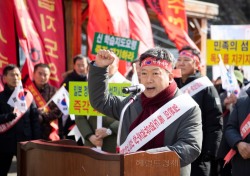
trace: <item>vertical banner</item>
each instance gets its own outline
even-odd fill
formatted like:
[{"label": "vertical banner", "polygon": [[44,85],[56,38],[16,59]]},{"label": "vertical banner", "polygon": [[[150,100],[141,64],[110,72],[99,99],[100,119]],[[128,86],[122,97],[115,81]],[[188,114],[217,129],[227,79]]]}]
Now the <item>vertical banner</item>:
[{"label": "vertical banner", "polygon": [[22,48],[26,56],[26,60],[23,68],[22,73],[23,78],[29,78],[32,80],[34,65],[38,63],[45,63],[49,65],[51,69],[51,73],[50,82],[53,86],[59,87],[62,81],[61,75],[65,70],[65,47],[64,32],[63,9],[61,0],[48,1],[40,0],[35,1],[31,0],[14,0],[14,7],[16,15],[16,25],[19,41]]},{"label": "vertical banner", "polygon": [[17,64],[17,55],[16,40],[15,33],[14,28],[15,30],[14,23],[13,3],[12,1],[5,1],[1,0],[0,3],[0,9],[1,13],[0,18],[0,91],[4,90],[3,89],[2,76],[3,68],[8,64]]},{"label": "vertical banner", "polygon": [[147,1],[149,5],[157,15],[157,16],[159,20],[162,24],[165,29],[166,33],[167,33],[170,40],[174,42],[177,48],[177,49],[181,49],[184,46],[188,45],[199,50],[195,43],[194,43],[188,35],[187,20],[185,9],[184,0],[147,0]]},{"label": "vertical banner", "polygon": [[139,54],[141,54],[150,48],[154,47],[153,35],[152,30],[151,24],[146,10],[145,7],[143,0],[129,0],[128,3],[129,20],[130,24],[130,36],[132,39],[139,40],[140,42],[139,50]]}]

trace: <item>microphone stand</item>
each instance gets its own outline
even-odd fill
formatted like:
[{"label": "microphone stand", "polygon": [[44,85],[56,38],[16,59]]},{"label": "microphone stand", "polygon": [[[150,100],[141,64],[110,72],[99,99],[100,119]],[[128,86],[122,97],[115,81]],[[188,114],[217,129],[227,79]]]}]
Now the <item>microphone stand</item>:
[{"label": "microphone stand", "polygon": [[122,124],[125,112],[128,107],[136,100],[138,93],[133,93],[132,96],[129,101],[123,108],[121,112],[119,124],[117,136],[117,142],[116,153],[120,153],[120,142],[121,132]]}]

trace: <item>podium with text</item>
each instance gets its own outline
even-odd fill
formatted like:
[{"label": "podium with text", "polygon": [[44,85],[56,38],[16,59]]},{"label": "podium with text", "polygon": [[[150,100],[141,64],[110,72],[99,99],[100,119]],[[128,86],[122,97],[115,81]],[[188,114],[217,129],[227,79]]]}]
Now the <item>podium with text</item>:
[{"label": "podium with text", "polygon": [[41,140],[36,140],[32,141],[18,143],[17,170],[18,176],[53,176],[57,175],[64,176],[145,176],[143,175],[152,176],[180,176],[180,162],[176,152],[165,152],[153,154],[149,154],[145,152],[138,152],[130,154],[116,154],[99,151],[98,149],[82,146],[78,146],[74,141],[68,140],[62,140],[54,142],[50,142]]}]

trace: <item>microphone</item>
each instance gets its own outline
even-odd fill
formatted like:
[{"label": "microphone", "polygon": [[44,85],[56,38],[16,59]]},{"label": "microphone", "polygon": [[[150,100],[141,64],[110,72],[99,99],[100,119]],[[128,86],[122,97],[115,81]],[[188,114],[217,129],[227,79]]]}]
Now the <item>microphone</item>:
[{"label": "microphone", "polygon": [[145,86],[142,84],[137,84],[139,85],[129,86],[131,87],[126,87],[122,89],[122,92],[126,94],[131,93],[138,94],[136,93],[141,93],[145,91]]}]

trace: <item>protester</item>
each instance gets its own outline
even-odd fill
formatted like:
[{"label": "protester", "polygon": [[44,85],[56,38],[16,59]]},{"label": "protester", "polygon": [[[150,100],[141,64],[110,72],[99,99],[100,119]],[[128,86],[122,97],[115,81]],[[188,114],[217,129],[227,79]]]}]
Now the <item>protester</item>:
[{"label": "protester", "polygon": [[[56,87],[53,86],[48,83],[49,81],[50,76],[51,72],[50,68],[47,64],[39,63],[39,64],[34,65],[33,82],[37,90],[38,91],[36,95],[34,95],[36,101],[36,97],[37,95],[37,100],[36,103],[38,107],[40,107],[39,105],[40,101],[43,101],[45,105],[53,96],[56,92],[57,91]],[[52,121],[60,118],[62,114],[58,107],[57,107],[53,101],[52,101],[47,105],[49,106],[39,108],[39,120],[41,124],[41,127],[42,139],[49,140],[54,140],[57,138],[52,138],[56,136],[50,136],[50,135],[53,131],[54,130],[50,124]],[[57,122],[54,123],[57,124]]]},{"label": "protester", "polygon": [[235,176],[249,176],[250,174],[250,134],[250,126],[249,128],[250,120],[250,89],[246,90],[247,96],[241,97],[238,99],[229,117],[227,125],[225,131],[225,136],[228,143],[231,148],[237,154],[231,154],[232,175]]},{"label": "protester", "polygon": [[[80,54],[73,57],[73,71],[68,73],[65,77],[64,82],[63,80],[62,85],[65,84],[66,84],[65,88],[69,91],[69,82],[74,81],[87,81],[88,65],[88,58]],[[68,115],[63,115],[59,120],[60,130],[59,128],[60,133],[60,137],[64,139],[70,139],[75,140],[75,138],[71,136],[68,136],[69,131],[70,133],[70,129],[74,124],[75,126],[75,120],[71,120],[70,116]],[[79,142],[80,145],[82,145],[82,142]]]},{"label": "protester", "polygon": [[65,79],[64,79],[62,84],[66,83],[66,89],[69,90],[69,82],[72,81],[87,81],[88,67],[88,63],[89,61],[87,57],[80,54],[78,55],[76,55],[73,59],[73,71],[69,72],[65,75]]},{"label": "protester", "polygon": [[187,46],[182,48],[179,52],[179,58],[177,59],[176,66],[177,69],[181,69],[182,77],[180,78],[174,78],[178,86],[183,92],[189,93],[199,106],[201,110],[202,114],[202,120],[203,128],[202,126],[203,134],[203,139],[201,155],[192,163],[191,176],[210,176],[211,170],[211,165],[215,160],[218,150],[222,135],[222,127],[223,123],[222,118],[222,110],[219,96],[215,88],[210,80],[206,76],[202,76],[200,72],[200,60],[199,53],[197,50]]},{"label": "protester", "polygon": [[[125,112],[121,133],[121,143],[128,144],[126,141],[134,138],[125,139],[136,132],[142,123],[148,124],[149,116],[153,118],[162,117],[162,121],[167,121],[162,127],[160,124],[161,130],[152,132],[153,139],[146,137],[141,140],[146,143],[143,145],[139,142],[133,143],[131,151],[127,151],[121,144],[120,149],[120,153],[126,153],[132,151],[143,150],[151,153],[154,152],[175,151],[180,158],[181,170],[181,175],[189,176],[191,171],[190,163],[194,161],[198,156],[200,154],[202,139],[201,112],[198,106],[189,95],[183,94],[179,91],[173,78],[172,72],[174,59],[172,54],[165,49],[158,47],[148,50],[140,56],[141,72],[141,82],[146,88],[142,94],[137,96],[137,99],[128,108]],[[116,56],[112,51],[106,50],[100,50],[96,56],[95,62],[90,63],[89,79],[88,80],[90,101],[92,106],[99,111],[108,116],[119,120],[121,112],[126,104],[131,100],[131,96],[127,97],[122,97],[114,96],[108,93],[108,67],[114,60]],[[163,114],[158,115],[158,109],[162,110],[166,108]],[[168,118],[177,118],[172,123],[168,121]],[[174,112],[181,110],[183,113],[176,115]],[[178,100],[180,98],[184,98],[188,101],[183,102]],[[168,107],[172,105],[176,108]],[[172,113],[168,112],[172,109]],[[155,130],[158,129],[155,125]],[[168,124],[168,127],[164,126]]]},{"label": "protester", "polygon": [[[40,127],[38,119],[38,112],[35,103],[31,101],[27,105],[28,109],[24,112],[20,113],[17,109],[12,107],[7,103],[15,89],[18,86],[21,79],[21,74],[17,66],[10,64],[3,69],[4,90],[0,94],[0,129],[3,130],[2,124],[5,128],[7,126],[13,121],[18,120],[13,126],[9,126],[7,131],[0,131],[0,176],[6,176],[10,168],[12,161],[13,156],[17,156],[17,143],[23,141],[38,139],[40,138]],[[25,91],[26,95],[28,94],[28,91]]]},{"label": "protester", "polygon": [[[97,125],[98,121],[96,116],[92,116],[88,117],[84,116],[76,116],[76,124],[83,137],[85,138],[85,146],[97,147],[101,147],[103,151],[115,153],[116,151],[117,131],[118,131],[119,121],[112,118],[106,116],[100,117],[102,126],[101,128],[98,128],[99,125]],[[125,78],[118,70],[119,64],[119,59],[117,56],[114,61],[109,67],[109,83],[130,83],[130,81]]]}]

